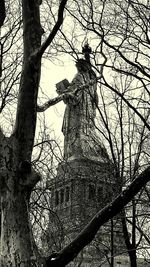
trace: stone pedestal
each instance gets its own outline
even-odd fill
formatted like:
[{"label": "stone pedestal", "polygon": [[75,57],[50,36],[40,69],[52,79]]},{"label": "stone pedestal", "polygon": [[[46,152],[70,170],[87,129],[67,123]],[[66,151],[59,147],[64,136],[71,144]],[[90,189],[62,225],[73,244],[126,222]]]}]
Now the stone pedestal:
[{"label": "stone pedestal", "polygon": [[[77,235],[96,213],[97,211],[101,209],[114,198],[117,193],[116,190],[116,184],[113,173],[114,173],[113,165],[109,162],[100,162],[85,158],[79,158],[66,162],[61,162],[58,166],[56,178],[49,183],[49,187],[51,188],[51,205],[53,213],[50,217],[50,225],[49,229],[52,229],[52,235],[56,236],[55,245],[55,249],[58,250],[69,242]],[[120,227],[120,220],[116,218],[113,221],[113,229],[112,229],[112,222],[107,224],[101,228],[95,239],[79,256],[76,261],[80,262],[83,258],[83,262],[81,266],[98,266],[97,264],[101,259],[110,254],[112,241],[114,244],[114,253],[117,252],[117,248],[118,244],[122,244],[122,235]],[[113,240],[111,240],[112,238],[111,230],[113,230]],[[54,249],[54,244],[52,246]]]},{"label": "stone pedestal", "polygon": [[[53,210],[57,211],[57,214],[62,217],[76,218],[80,217],[80,221],[85,221],[95,214],[99,209],[103,208],[115,195],[115,183],[113,175],[113,167],[111,164],[98,162],[84,158],[76,159],[69,162],[63,162],[58,165],[57,173],[56,177],[50,184],[52,191],[51,203]],[[63,213],[65,209],[65,214]]]}]

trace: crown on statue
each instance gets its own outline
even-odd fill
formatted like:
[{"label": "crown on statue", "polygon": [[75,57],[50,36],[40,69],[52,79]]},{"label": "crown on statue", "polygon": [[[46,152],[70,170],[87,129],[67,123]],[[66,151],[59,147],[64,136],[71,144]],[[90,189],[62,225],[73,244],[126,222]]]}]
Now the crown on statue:
[{"label": "crown on statue", "polygon": [[82,53],[85,54],[91,54],[92,52],[92,50],[87,41],[82,49]]}]

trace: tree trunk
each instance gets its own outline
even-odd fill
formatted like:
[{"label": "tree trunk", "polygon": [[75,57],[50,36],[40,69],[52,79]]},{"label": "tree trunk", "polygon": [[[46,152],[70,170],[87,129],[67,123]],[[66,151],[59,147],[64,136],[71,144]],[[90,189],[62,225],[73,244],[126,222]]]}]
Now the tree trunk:
[{"label": "tree trunk", "polygon": [[132,203],[132,245],[133,249],[130,253],[130,257],[131,267],[137,267],[136,251],[136,205],[135,198],[133,198]]},{"label": "tree trunk", "polygon": [[29,210],[28,210],[30,194],[32,190],[35,185],[39,180],[39,176],[32,168],[28,162],[23,164],[23,163],[18,167],[15,151],[12,147],[15,147],[14,138],[6,138],[1,134],[0,138],[2,142],[0,154],[0,169],[1,209],[1,262],[0,267],[26,267],[35,266],[36,260],[34,249],[32,242],[29,217]]},{"label": "tree trunk", "polygon": [[137,267],[136,253],[136,249],[134,250],[133,248],[133,250],[129,252],[130,261],[131,267]]},{"label": "tree trunk", "polygon": [[110,267],[114,267],[114,230],[113,219],[111,219],[111,258]]},{"label": "tree trunk", "polygon": [[31,158],[34,140],[36,121],[36,107],[38,90],[40,77],[41,63],[40,59],[35,58],[34,53],[40,48],[42,31],[40,20],[39,7],[40,1],[22,0],[23,35],[24,53],[24,57],[19,92],[15,128],[14,132],[10,138],[5,138],[6,144],[2,144],[2,162],[0,162],[2,169],[0,174],[1,182],[1,253],[1,267],[20,267],[41,266],[36,264],[36,255],[35,257],[30,227],[28,206],[30,194],[35,185],[39,181],[39,177],[32,168],[31,163]]},{"label": "tree trunk", "polygon": [[28,205],[28,200],[25,192],[22,192],[16,188],[14,181],[10,181],[8,187],[4,191],[2,195],[2,207],[1,216],[2,220],[1,225],[2,223],[1,242],[1,267],[11,266],[12,267],[22,266],[23,267],[31,267],[31,262],[35,260],[32,248],[32,245],[30,241],[30,237]]},{"label": "tree trunk", "polygon": [[137,267],[136,254],[136,250],[135,245],[134,245],[130,242],[130,238],[129,233],[127,227],[125,215],[124,209],[122,212],[122,225],[124,238],[127,250],[130,260],[130,266],[133,267]]}]

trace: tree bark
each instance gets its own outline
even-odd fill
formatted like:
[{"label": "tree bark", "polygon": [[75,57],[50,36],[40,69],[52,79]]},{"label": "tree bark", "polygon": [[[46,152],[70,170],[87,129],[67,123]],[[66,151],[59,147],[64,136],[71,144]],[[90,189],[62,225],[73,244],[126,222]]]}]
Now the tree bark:
[{"label": "tree bark", "polygon": [[135,249],[131,251],[130,251],[129,255],[130,257],[130,261],[131,267],[137,267],[137,263],[136,254],[136,249]]},{"label": "tree bark", "polygon": [[40,58],[34,57],[34,53],[41,45],[41,40],[42,30],[40,24],[39,5],[38,1],[22,0],[23,28],[24,33],[23,37],[24,43],[24,58],[20,85],[16,119],[15,130],[10,138],[2,138],[6,141],[0,145],[2,145],[1,150],[2,159],[0,163],[1,170],[1,242],[1,267],[25,267],[36,266],[36,259],[32,242],[29,218],[29,212],[28,208],[30,195],[33,188],[40,178],[35,172],[30,164],[33,146],[36,123],[36,106],[40,77],[41,65]]},{"label": "tree bark", "polygon": [[19,168],[16,167],[15,160],[16,156],[13,150],[14,144],[14,138],[6,138],[1,135],[2,140],[3,138],[3,143],[1,143],[1,155],[2,155],[0,163],[1,171],[0,173],[1,205],[1,267],[20,267],[18,266],[27,267],[31,267],[32,262],[36,262],[36,258],[34,254],[33,246],[31,240],[31,236],[29,220],[29,211],[28,209],[30,193],[37,182],[39,181],[40,177],[32,168],[29,163],[25,163],[19,166]]},{"label": "tree bark", "polygon": [[111,219],[111,256],[110,267],[114,267],[114,226],[113,219]]},{"label": "tree bark", "polygon": [[16,120],[15,129],[14,134],[17,141],[16,152],[18,155],[19,164],[22,161],[26,160],[30,161],[31,159],[32,152],[34,140],[35,131],[36,123],[36,118],[37,110],[36,112],[38,90],[39,86],[41,69],[41,58],[35,56],[36,51],[40,48],[41,44],[41,40],[42,30],[40,23],[39,5],[38,3],[39,1],[22,0],[23,25],[23,29],[24,33],[23,37],[24,49],[24,59],[21,77],[20,85],[18,102]]},{"label": "tree bark", "polygon": [[[14,181],[10,181],[12,177],[10,177],[8,182],[11,187],[11,191],[7,190],[2,196],[2,209],[1,214],[2,224],[1,241],[2,239],[1,248],[1,266],[4,267],[8,266],[17,267],[21,266],[26,267],[31,267],[31,262],[35,260],[30,240],[29,217],[28,219],[29,214],[28,209],[28,201],[25,195],[19,190],[15,188]],[[13,191],[12,189],[13,186]]]}]

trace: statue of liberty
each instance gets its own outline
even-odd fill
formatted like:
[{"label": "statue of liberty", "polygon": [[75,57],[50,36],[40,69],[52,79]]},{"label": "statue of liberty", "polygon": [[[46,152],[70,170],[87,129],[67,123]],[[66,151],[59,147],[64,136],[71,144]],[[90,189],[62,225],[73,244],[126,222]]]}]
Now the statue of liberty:
[{"label": "statue of liberty", "polygon": [[[94,158],[99,156],[103,149],[100,143],[98,144],[96,136],[95,129],[94,121],[96,114],[96,108],[98,104],[97,86],[96,75],[91,66],[89,57],[90,47],[86,43],[84,50],[87,54],[85,52],[85,59],[78,59],[76,63],[77,73],[74,78],[70,84],[65,81],[65,91],[63,90],[66,94],[64,97],[64,102],[66,105],[62,128],[62,131],[64,135],[64,159],[72,159],[85,157],[88,158]],[[60,89],[60,82],[57,85],[57,92],[61,95],[62,91]]]}]

